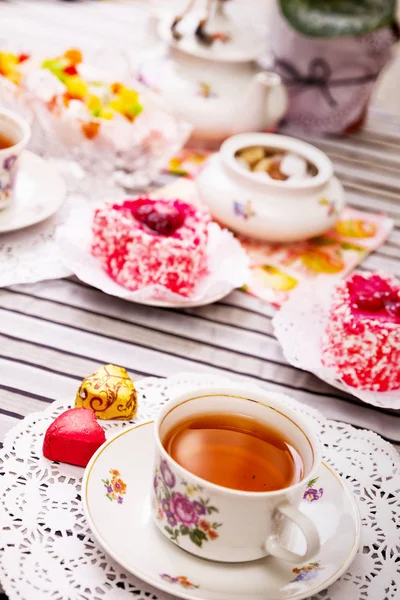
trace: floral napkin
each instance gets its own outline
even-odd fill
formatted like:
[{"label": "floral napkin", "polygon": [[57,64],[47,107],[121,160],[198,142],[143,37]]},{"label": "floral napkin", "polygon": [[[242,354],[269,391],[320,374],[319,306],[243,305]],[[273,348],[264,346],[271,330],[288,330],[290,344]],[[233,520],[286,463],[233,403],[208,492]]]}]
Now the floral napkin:
[{"label": "floral napkin", "polygon": [[[270,244],[236,236],[250,257],[251,278],[242,289],[252,295],[267,301],[276,306],[280,306],[289,298],[291,291],[303,282],[319,280],[323,282],[339,280],[350,272],[366,258],[368,254],[380,247],[385,241],[393,226],[392,220],[383,215],[357,210],[348,207],[343,210],[340,220],[335,227],[323,235],[306,241],[286,244]],[[177,175],[184,178],[167,187],[167,193],[174,197],[178,195],[188,201],[200,204],[193,180],[210,153],[206,151],[193,149],[184,149],[180,155],[171,160],[164,171],[170,175]]]}]

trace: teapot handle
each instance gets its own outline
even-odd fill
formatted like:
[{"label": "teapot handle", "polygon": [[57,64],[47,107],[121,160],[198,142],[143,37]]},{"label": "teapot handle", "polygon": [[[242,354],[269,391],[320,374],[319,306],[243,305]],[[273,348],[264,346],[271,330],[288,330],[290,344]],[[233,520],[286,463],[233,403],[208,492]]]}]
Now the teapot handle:
[{"label": "teapot handle", "polygon": [[277,124],[282,119],[286,112],[289,104],[287,90],[285,86],[282,82],[281,78],[278,74],[271,71],[264,71],[257,74],[257,81],[263,85],[266,89],[266,96],[264,120],[265,130]]}]

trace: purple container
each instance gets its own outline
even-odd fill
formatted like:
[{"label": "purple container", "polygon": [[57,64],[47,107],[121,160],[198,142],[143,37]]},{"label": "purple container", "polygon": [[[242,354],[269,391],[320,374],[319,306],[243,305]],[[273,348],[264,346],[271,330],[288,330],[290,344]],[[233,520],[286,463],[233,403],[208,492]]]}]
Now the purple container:
[{"label": "purple container", "polygon": [[356,130],[363,124],[373,87],[381,72],[392,56],[391,48],[397,39],[394,29],[386,28],[361,36],[330,38],[307,37],[294,30],[280,13],[278,6],[275,6],[272,17],[271,30],[271,48],[274,70],[280,75],[288,90],[290,102],[286,117],[289,124],[304,131],[314,133],[344,133]]}]

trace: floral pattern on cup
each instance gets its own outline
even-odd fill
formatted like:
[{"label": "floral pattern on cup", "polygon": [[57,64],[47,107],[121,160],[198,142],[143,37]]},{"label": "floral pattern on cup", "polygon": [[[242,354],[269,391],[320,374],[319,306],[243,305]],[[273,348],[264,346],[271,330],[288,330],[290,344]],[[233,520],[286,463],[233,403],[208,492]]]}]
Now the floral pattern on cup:
[{"label": "floral pattern on cup", "polygon": [[307,565],[300,568],[295,567],[292,571],[296,576],[292,581],[292,583],[296,582],[305,581],[309,581],[316,578],[319,572],[323,570],[323,567],[321,567],[319,562],[312,562]]},{"label": "floral pattern on cup", "polygon": [[17,170],[17,155],[10,155],[0,162],[0,209],[7,205],[11,198],[12,190]]},{"label": "floral pattern on cup", "polygon": [[318,488],[314,487],[317,482],[319,478],[320,477],[316,477],[308,482],[307,488],[303,496],[303,499],[309,502],[317,501],[318,500],[323,496],[323,492],[324,492],[323,488]]},{"label": "floral pattern on cup", "polygon": [[196,585],[189,581],[187,577],[185,576],[181,576],[173,577],[167,574],[161,574],[160,577],[165,581],[172,584],[178,584],[183,587],[189,589],[197,589],[201,586],[197,585]]},{"label": "floral pattern on cup", "polygon": [[111,478],[106,479],[102,480],[103,483],[106,490],[106,497],[111,501],[115,501],[119,504],[123,504],[123,496],[126,494],[127,486],[123,481],[120,476],[119,471],[114,469],[110,469]]},{"label": "floral pattern on cup", "polygon": [[3,162],[3,169],[7,171],[10,171],[14,165],[17,160],[17,156],[15,155],[10,155],[12,156],[8,156]]},{"label": "floral pattern on cup", "polygon": [[223,524],[212,520],[212,515],[219,512],[217,507],[210,505],[210,500],[201,496],[203,489],[201,485],[189,485],[183,480],[178,483],[177,478],[170,468],[165,460],[161,460],[160,465],[156,469],[153,484],[155,502],[153,506],[156,518],[159,522],[163,522],[165,530],[171,540],[179,545],[179,541],[182,536],[187,536],[193,544],[202,547],[205,542],[216,540],[219,536],[218,530]]}]

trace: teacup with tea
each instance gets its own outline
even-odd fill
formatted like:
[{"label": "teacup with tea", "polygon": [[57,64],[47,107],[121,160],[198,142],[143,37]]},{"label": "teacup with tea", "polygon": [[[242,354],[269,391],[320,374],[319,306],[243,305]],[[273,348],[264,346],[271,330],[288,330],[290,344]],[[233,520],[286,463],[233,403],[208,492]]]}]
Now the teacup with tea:
[{"label": "teacup with tea", "polygon": [[6,208],[11,201],[20,157],[30,138],[30,128],[27,122],[14,112],[4,109],[0,109],[0,209]]},{"label": "teacup with tea", "polygon": [[[152,511],[154,520],[162,533],[182,548],[203,558],[229,562],[243,562],[260,558],[269,554],[290,562],[299,562],[307,560],[317,553],[320,546],[319,537],[314,524],[298,507],[306,489],[308,481],[315,477],[321,463],[319,443],[315,434],[297,413],[268,393],[250,392],[234,387],[221,389],[201,390],[172,399],[162,408],[155,424],[156,448]],[[302,555],[293,552],[282,543],[281,534],[288,519],[302,530],[307,543],[306,553]]]}]

